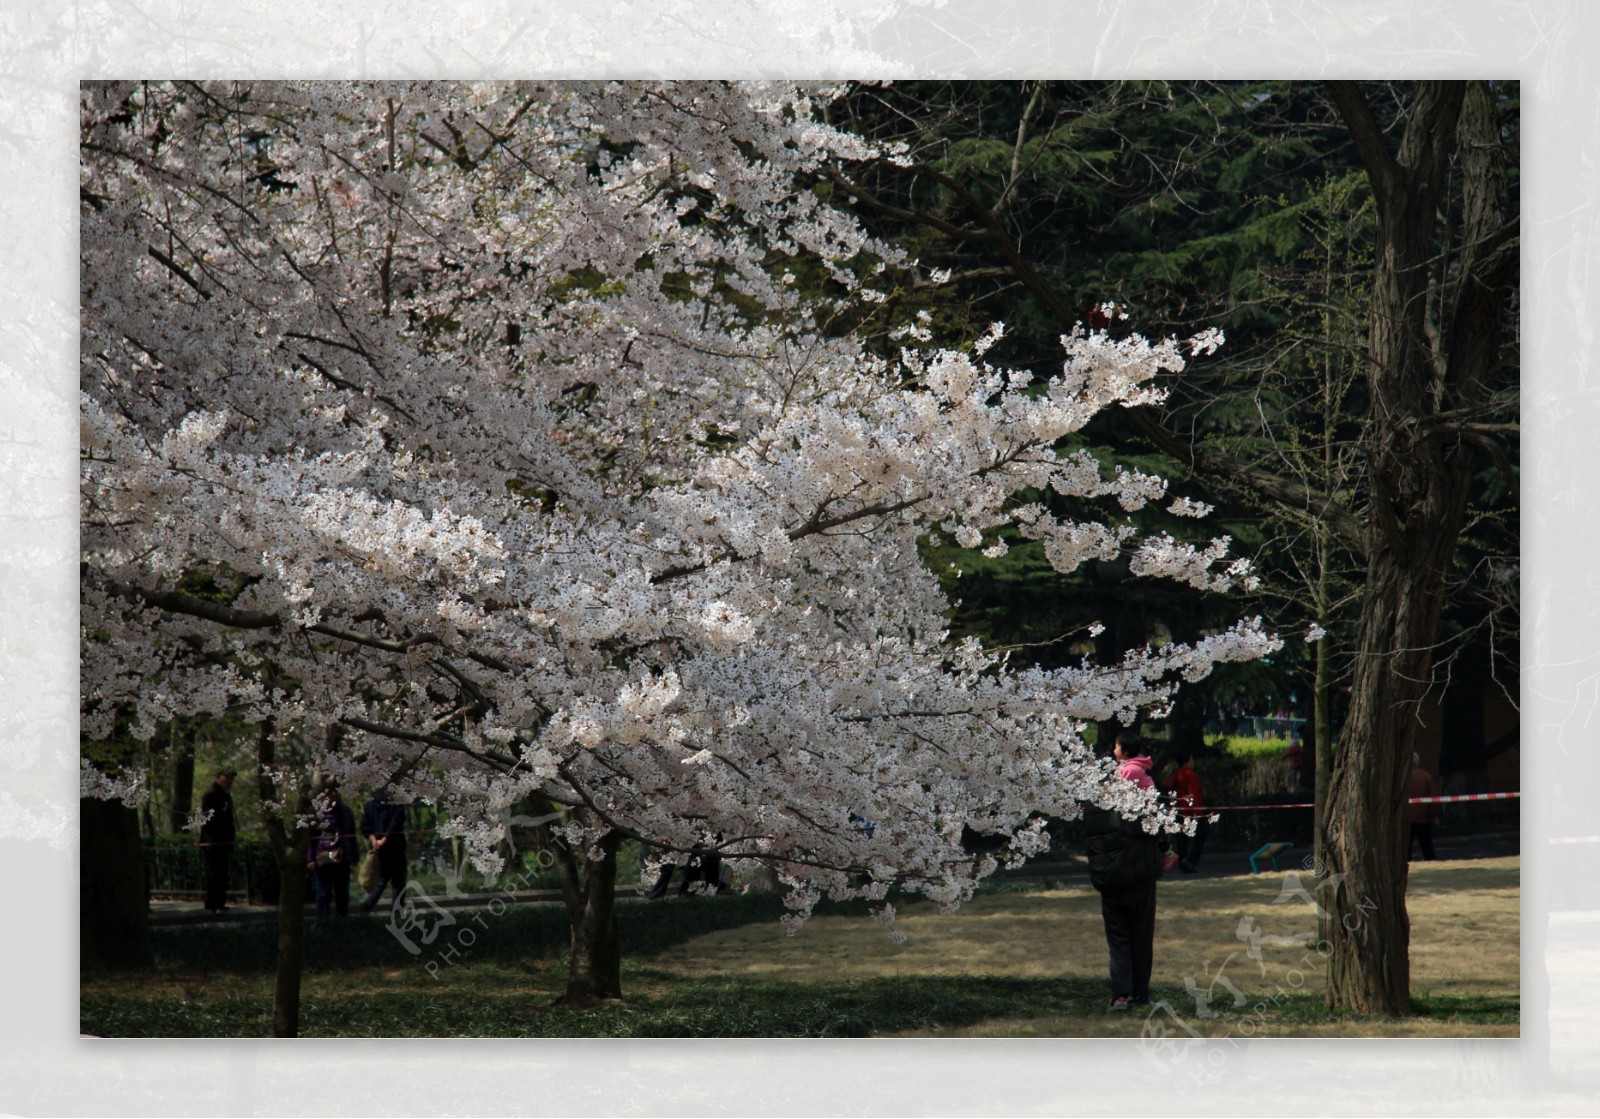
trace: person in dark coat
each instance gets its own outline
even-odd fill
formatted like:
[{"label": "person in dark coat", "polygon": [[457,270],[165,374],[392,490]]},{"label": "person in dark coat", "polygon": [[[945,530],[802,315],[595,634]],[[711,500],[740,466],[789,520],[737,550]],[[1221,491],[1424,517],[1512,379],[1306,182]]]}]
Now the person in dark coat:
[{"label": "person in dark coat", "polygon": [[202,797],[200,805],[204,820],[200,828],[200,840],[204,861],[204,908],[209,912],[220,915],[226,908],[229,863],[236,835],[236,825],[230,788],[236,774],[234,770],[223,770],[217,774],[212,785]]},{"label": "person in dark coat", "polygon": [[327,919],[331,913],[343,918],[349,914],[349,886],[352,868],[358,857],[355,820],[350,808],[343,803],[338,788],[330,785],[325,794],[330,801],[328,808],[322,812],[307,849],[307,865],[316,875],[316,914],[319,919]]},{"label": "person in dark coat", "polygon": [[398,903],[407,881],[407,853],[405,829],[405,807],[391,802],[387,785],[376,790],[363,806],[359,831],[377,857],[380,878],[377,886],[364,897],[361,907],[363,913],[370,913],[376,906],[387,885],[393,888],[391,906]]},{"label": "person in dark coat", "polygon": [[1145,832],[1139,819],[1127,820],[1115,811],[1090,806],[1084,816],[1087,852],[1091,882],[1099,893],[1109,954],[1113,1012],[1148,1004],[1156,910],[1156,884],[1162,872],[1163,855],[1158,838]]}]

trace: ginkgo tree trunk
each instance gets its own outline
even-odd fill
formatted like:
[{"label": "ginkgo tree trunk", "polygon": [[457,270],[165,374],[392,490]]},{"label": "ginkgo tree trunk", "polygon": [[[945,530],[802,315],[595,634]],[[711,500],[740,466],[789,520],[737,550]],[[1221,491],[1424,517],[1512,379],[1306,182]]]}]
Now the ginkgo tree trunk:
[{"label": "ginkgo tree trunk", "polygon": [[[1373,187],[1377,208],[1377,259],[1374,265],[1367,376],[1374,416],[1363,445],[1369,461],[1368,562],[1349,712],[1332,769],[1323,853],[1338,920],[1331,923],[1328,1005],[1371,1013],[1409,1013],[1409,924],[1405,906],[1408,837],[1404,823],[1406,775],[1419,726],[1418,709],[1429,688],[1446,578],[1465,519],[1475,460],[1499,433],[1483,419],[1495,377],[1508,364],[1506,319],[1519,242],[1501,133],[1489,85],[1481,82],[1422,82],[1396,144],[1379,129],[1358,85],[1336,82],[1333,93]],[[1451,176],[1459,177],[1459,201],[1450,205]],[[1441,251],[1452,259],[1448,272],[1439,266]]]}]

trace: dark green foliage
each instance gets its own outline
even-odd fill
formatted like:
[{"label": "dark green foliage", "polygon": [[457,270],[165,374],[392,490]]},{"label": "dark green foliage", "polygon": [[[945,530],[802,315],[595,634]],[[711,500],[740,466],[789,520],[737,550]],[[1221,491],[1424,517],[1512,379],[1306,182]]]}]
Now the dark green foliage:
[{"label": "dark green foliage", "polygon": [[[1318,490],[1348,513],[1341,534],[1319,524],[1318,503],[1297,511],[1239,478],[1150,453],[1150,433],[1122,409],[1101,413],[1085,433],[1103,462],[1142,466],[1173,480],[1173,490],[1218,506],[1207,522],[1179,524],[1179,536],[1228,533],[1265,579],[1256,600],[1199,601],[1148,581],[1124,581],[1105,565],[1059,577],[1026,545],[992,561],[933,543],[926,556],[957,600],[953,632],[1015,649],[1013,660],[1057,665],[1089,651],[1080,627],[1099,619],[1111,629],[1094,650],[1103,660],[1144,641],[1197,636],[1257,610],[1291,639],[1315,620],[1329,632],[1326,697],[1347,680],[1365,564],[1350,530],[1366,518],[1366,463],[1360,449],[1370,419],[1364,367],[1375,232],[1371,188],[1325,85],[1313,82],[915,82],[860,89],[835,115],[867,135],[906,143],[915,167],[848,168],[862,220],[930,267],[950,270],[950,284],[906,290],[891,309],[904,318],[926,310],[936,344],[961,345],[998,319],[1008,330],[990,360],[1045,376],[1060,366],[1059,336],[1104,301],[1116,301],[1131,317],[1109,330],[1184,336],[1214,324],[1226,329],[1227,345],[1170,381],[1166,407],[1142,410],[1176,442]],[[1507,426],[1500,451],[1487,442],[1471,521],[1456,559],[1443,637],[1460,647],[1472,631],[1493,628],[1499,665],[1515,661],[1516,433]],[[1312,650],[1294,639],[1272,665],[1225,669],[1203,685],[1205,709],[1296,694],[1299,713],[1310,714]],[[1394,132],[1407,113],[1412,83],[1367,84],[1366,95],[1381,127]],[[1516,358],[1511,353],[1494,400],[1478,420],[1494,425],[1516,420]],[[1513,153],[1518,113],[1516,83],[1493,83],[1493,96]],[[1149,511],[1133,518],[1142,530],[1171,527]]]}]

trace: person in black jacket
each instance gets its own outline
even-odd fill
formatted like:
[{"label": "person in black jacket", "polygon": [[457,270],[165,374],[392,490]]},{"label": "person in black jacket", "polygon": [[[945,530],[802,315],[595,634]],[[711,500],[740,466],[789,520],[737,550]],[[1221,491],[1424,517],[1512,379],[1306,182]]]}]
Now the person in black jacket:
[{"label": "person in black jacket", "polygon": [[363,807],[359,830],[377,856],[380,878],[377,886],[364,897],[360,907],[363,913],[372,913],[386,887],[393,886],[392,906],[398,903],[407,881],[406,815],[404,806],[391,802],[387,785],[376,790]]},{"label": "person in black jacket", "polygon": [[1091,882],[1099,893],[1110,960],[1113,1012],[1148,1004],[1156,910],[1156,885],[1162,870],[1163,856],[1158,838],[1145,832],[1139,819],[1127,820],[1115,811],[1092,807],[1085,809],[1086,846]]},{"label": "person in black jacket", "polygon": [[200,840],[204,861],[204,907],[209,913],[220,914],[225,910],[228,884],[228,867],[236,835],[236,826],[230,788],[236,774],[232,769],[218,772],[213,784],[202,797],[200,807],[205,818],[200,828]]}]

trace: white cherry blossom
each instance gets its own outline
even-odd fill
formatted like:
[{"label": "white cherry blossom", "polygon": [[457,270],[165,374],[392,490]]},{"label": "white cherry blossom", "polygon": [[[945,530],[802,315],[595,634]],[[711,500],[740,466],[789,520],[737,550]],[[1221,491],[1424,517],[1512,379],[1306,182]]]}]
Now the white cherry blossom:
[{"label": "white cherry blossom", "polygon": [[[282,727],[346,729],[317,764],[352,787],[395,779],[397,795],[441,802],[479,865],[495,870],[506,806],[535,795],[568,810],[560,832],[581,851],[615,830],[676,856],[707,847],[780,865],[796,925],[822,895],[882,897],[892,881],[954,906],[1000,862],[962,852],[962,828],[1011,835],[1008,862],[1042,849],[1042,821],[1101,803],[1177,828],[1173,815],[1111,775],[1081,737],[1088,721],[1163,711],[1177,683],[1277,647],[1256,619],[1195,642],[1132,652],[1120,664],[1015,670],[974,643],[948,640],[945,597],[917,551],[930,529],[999,556],[1002,530],[1040,541],[1056,570],[1125,555],[1135,573],[1224,592],[1251,577],[1222,540],[1198,546],[1093,518],[1066,519],[1025,498],[1112,499],[1130,513],[1166,496],[1164,480],[1055,449],[1102,409],[1159,400],[1162,379],[1221,341],[1215,331],[1186,342],[1075,330],[1055,371],[1006,370],[986,363],[1000,325],[963,353],[911,347],[889,363],[837,326],[841,309],[871,315],[909,262],[824,203],[805,183],[827,162],[885,156],[820,121],[834,89],[775,83],[116,83],[86,83],[82,93],[82,690],[85,733],[109,735],[118,705],[131,705],[137,735],[176,715],[227,711]],[[128,792],[85,767],[87,794]],[[1194,517],[1204,510],[1179,497],[1169,511]]]}]

